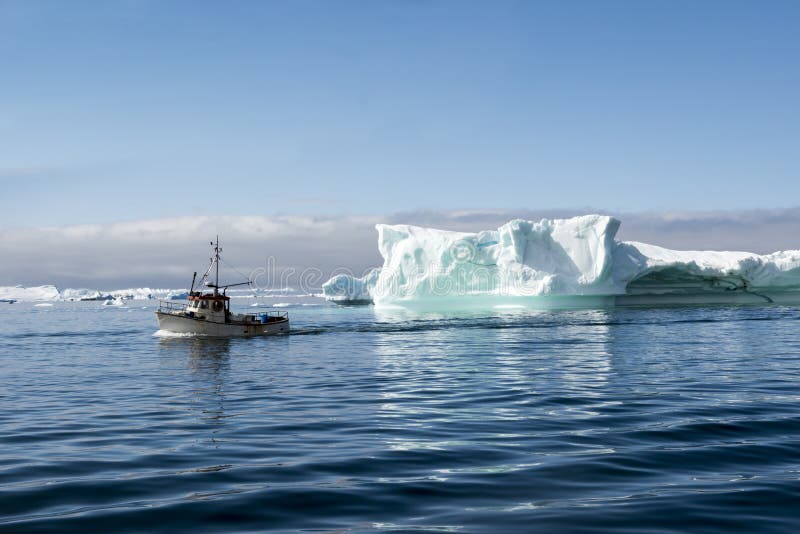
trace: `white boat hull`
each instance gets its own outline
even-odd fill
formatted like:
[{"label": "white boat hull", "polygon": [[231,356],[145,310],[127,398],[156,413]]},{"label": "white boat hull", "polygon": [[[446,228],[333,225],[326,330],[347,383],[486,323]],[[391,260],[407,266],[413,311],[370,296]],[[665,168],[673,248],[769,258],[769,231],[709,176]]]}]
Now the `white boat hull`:
[{"label": "white boat hull", "polygon": [[289,318],[266,323],[214,322],[182,315],[160,312],[156,312],[160,329],[174,333],[200,335],[214,337],[233,337],[262,336],[289,333]]}]

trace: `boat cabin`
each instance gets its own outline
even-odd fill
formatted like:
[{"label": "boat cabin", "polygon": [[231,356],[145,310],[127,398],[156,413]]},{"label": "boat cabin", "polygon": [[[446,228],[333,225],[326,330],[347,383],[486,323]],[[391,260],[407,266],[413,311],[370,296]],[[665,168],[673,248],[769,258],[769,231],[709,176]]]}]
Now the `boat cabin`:
[{"label": "boat cabin", "polygon": [[186,309],[191,315],[205,318],[209,320],[215,320],[221,322],[226,322],[230,313],[230,298],[224,295],[208,293],[204,294],[197,292],[189,295],[188,299],[189,303]]}]

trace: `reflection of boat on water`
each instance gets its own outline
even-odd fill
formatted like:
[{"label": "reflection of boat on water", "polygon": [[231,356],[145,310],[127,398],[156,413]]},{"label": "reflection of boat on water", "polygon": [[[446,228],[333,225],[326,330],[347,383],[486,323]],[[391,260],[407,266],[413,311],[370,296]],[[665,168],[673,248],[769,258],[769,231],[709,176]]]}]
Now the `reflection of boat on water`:
[{"label": "reflection of boat on water", "polygon": [[213,292],[194,291],[196,272],[188,297],[188,303],[181,303],[161,301],[156,313],[160,329],[170,332],[224,337],[233,336],[259,336],[285,333],[289,332],[289,322],[288,313],[274,311],[246,314],[236,314],[230,311],[230,298],[225,293],[228,287],[250,284],[246,282],[219,286],[219,278],[220,248],[218,238],[214,248],[214,255],[206,272],[201,279],[201,285],[208,277],[211,270],[215,269],[215,283],[206,282],[206,287],[213,288]]}]

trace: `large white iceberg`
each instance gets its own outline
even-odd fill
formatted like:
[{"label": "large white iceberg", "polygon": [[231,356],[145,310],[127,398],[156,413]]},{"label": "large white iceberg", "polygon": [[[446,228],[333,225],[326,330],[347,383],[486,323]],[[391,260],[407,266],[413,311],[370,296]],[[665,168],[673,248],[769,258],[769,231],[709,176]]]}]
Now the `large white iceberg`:
[{"label": "large white iceberg", "polygon": [[587,215],[568,219],[543,219],[539,221],[512,220],[496,230],[468,233],[439,230],[406,225],[377,225],[379,250],[385,262],[379,270],[361,278],[339,275],[323,285],[323,293],[330,301],[366,300],[367,294],[376,305],[443,303],[456,300],[460,303],[502,304],[510,301],[525,304],[550,302],[556,304],[582,297],[584,302],[611,304],[637,304],[653,300],[683,302],[762,302],[800,300],[800,250],[763,255],[744,252],[678,251],[636,242],[622,242],[614,239],[621,223],[611,216]]}]

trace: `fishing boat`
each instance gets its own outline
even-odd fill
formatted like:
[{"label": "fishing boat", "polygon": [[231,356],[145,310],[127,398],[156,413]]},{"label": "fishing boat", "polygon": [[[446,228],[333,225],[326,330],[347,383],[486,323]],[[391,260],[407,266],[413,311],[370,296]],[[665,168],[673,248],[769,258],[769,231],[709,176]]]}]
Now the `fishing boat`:
[{"label": "fishing boat", "polygon": [[[234,284],[220,285],[219,281],[220,251],[218,235],[216,242],[211,243],[214,253],[205,274],[201,278],[200,285],[214,291],[195,291],[196,273],[195,271],[186,304],[173,301],[159,301],[159,306],[156,312],[160,330],[173,333],[202,335],[216,337],[251,336],[262,336],[289,333],[289,322],[288,311],[272,311],[238,314],[230,311],[230,298],[226,294],[227,289],[234,286],[249,285],[250,281]],[[208,279],[212,270],[216,273],[213,283]]]}]

